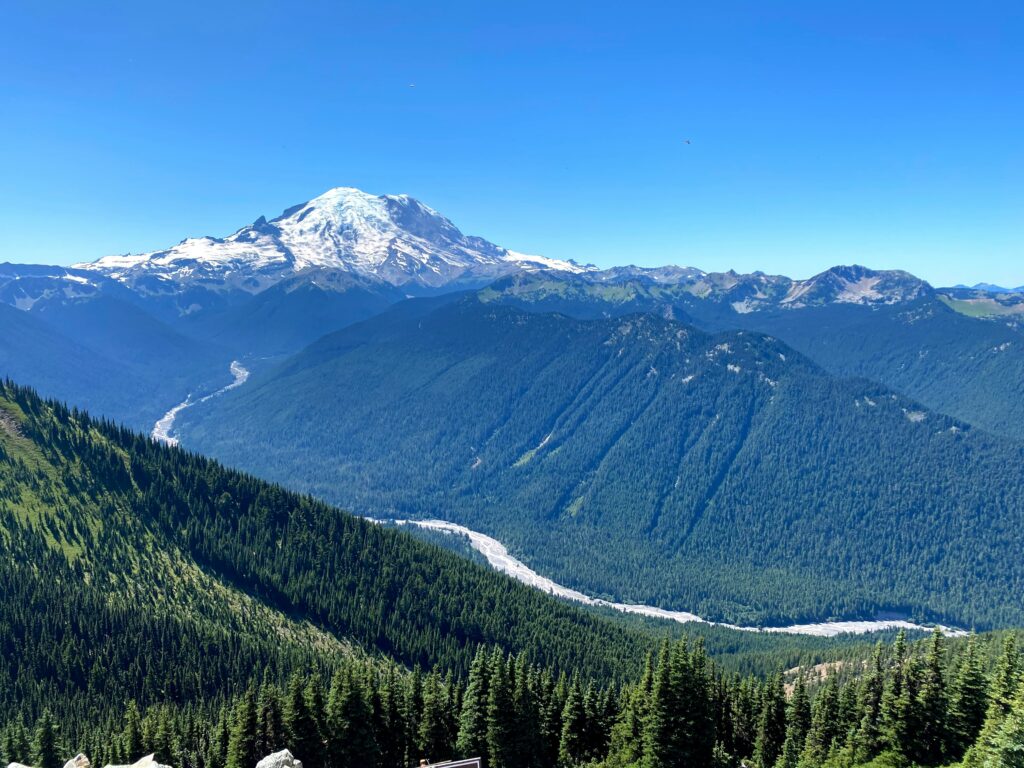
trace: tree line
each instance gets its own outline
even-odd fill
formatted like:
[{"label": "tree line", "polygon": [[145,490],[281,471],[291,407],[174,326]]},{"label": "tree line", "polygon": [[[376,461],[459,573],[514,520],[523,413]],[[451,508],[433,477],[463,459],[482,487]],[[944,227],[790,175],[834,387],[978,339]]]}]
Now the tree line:
[{"label": "tree line", "polygon": [[21,720],[0,728],[0,759],[29,762],[41,768],[60,768],[64,756],[85,748],[96,763],[128,762],[150,751],[175,768],[249,768],[268,753],[288,747],[308,768],[407,768],[424,759],[434,762],[455,757],[481,757],[486,768],[572,768],[589,764],[609,768],[723,768],[742,764],[759,768],[842,768],[870,764],[878,766],[941,766],[961,763],[968,768],[1019,764],[1024,751],[1024,666],[1013,635],[1007,636],[996,662],[988,663],[985,648],[973,637],[951,654],[938,630],[929,639],[910,644],[902,633],[891,646],[878,645],[869,660],[832,665],[823,679],[813,668],[761,678],[725,674],[710,660],[701,642],[666,642],[647,658],[642,675],[633,682],[604,684],[530,663],[524,655],[508,655],[499,648],[479,648],[465,677],[403,668],[380,660],[348,658],[329,675],[296,673],[280,685],[267,678],[220,704],[208,707],[155,705],[143,712],[131,701],[119,720],[87,728],[43,714],[32,733]]}]

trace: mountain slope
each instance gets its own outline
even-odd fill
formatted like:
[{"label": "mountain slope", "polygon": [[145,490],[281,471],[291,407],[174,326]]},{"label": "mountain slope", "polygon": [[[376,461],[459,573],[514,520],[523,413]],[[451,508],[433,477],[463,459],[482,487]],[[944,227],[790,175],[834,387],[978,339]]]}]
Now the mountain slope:
[{"label": "mountain slope", "polygon": [[494,535],[543,574],[587,592],[659,604],[746,623],[871,615],[875,610],[894,610],[963,625],[1008,623],[1024,619],[1020,605],[1006,599],[1023,576],[1016,555],[1024,506],[1019,447],[977,432],[871,383],[833,379],[791,349],[761,335],[742,332],[712,335],[650,316],[586,322],[487,304],[471,296],[422,313],[407,306],[328,337],[245,387],[185,416],[183,443],[265,476],[375,515],[444,517]]},{"label": "mountain slope", "polygon": [[141,429],[148,429],[167,409],[167,404],[181,401],[191,391],[217,388],[231,379],[226,368],[231,358],[227,352],[182,336],[133,305],[104,295],[87,300],[53,304],[26,312],[0,303],[0,375],[25,382],[47,395]]},{"label": "mountain slope", "polygon": [[[238,644],[252,663],[301,659],[316,647],[341,652],[353,647],[383,653],[403,663],[465,671],[477,644],[496,644],[556,666],[605,676],[636,668],[636,659],[653,640],[549,597],[445,551],[185,453],[37,399],[31,392],[3,383],[0,392],[0,578],[16,594],[77,594],[111,616],[128,609],[138,614],[137,626],[192,627],[223,654]],[[152,640],[145,636],[109,640],[144,649]],[[169,638],[169,663],[191,652]],[[283,657],[266,653],[267,639],[277,637]],[[106,647],[100,642],[88,652],[102,656]],[[203,680],[193,680],[190,686],[210,690]]]},{"label": "mountain slope", "polygon": [[725,276],[675,275],[615,272],[615,276],[517,275],[498,281],[482,292],[483,299],[537,312],[558,311],[579,318],[617,316],[639,311],[688,319],[708,330],[746,329],[774,335],[838,376],[863,376],[904,393],[934,409],[1002,435],[1024,440],[1024,347],[1018,330],[1005,324],[976,318],[948,306],[953,300],[904,273],[837,267],[800,284],[783,284],[771,295],[778,278],[739,275],[727,282]]},{"label": "mountain slope", "polygon": [[192,322],[184,321],[181,326],[190,334],[229,349],[235,357],[251,356],[262,357],[295,352],[324,335],[380,313],[405,297],[401,290],[381,281],[366,279],[347,272],[323,269],[306,272],[284,280],[243,302],[234,304],[220,312],[202,314]]}]

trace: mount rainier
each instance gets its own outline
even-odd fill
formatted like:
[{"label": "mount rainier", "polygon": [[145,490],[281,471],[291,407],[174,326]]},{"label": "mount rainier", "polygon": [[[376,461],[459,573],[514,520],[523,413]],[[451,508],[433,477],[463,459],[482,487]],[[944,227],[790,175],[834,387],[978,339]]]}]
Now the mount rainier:
[{"label": "mount rainier", "polygon": [[340,270],[420,292],[456,284],[478,285],[513,272],[543,269],[577,273],[593,269],[575,263],[514,252],[478,237],[464,235],[454,224],[435,210],[406,195],[374,195],[349,187],[336,187],[307,202],[289,208],[270,222],[263,217],[225,238],[209,237],[188,238],[168,249],[139,254],[109,256],[90,263],[76,264],[79,269],[98,271],[143,293],[166,293],[169,285],[257,293],[293,275],[325,270]]}]

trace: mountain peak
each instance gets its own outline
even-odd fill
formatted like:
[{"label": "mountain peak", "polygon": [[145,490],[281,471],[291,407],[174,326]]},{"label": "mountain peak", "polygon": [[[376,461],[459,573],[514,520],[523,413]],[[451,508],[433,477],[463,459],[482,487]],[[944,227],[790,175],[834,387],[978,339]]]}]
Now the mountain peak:
[{"label": "mountain peak", "polygon": [[219,292],[238,290],[256,293],[299,272],[318,269],[342,270],[395,285],[439,290],[450,284],[480,284],[515,271],[553,270],[578,272],[586,269],[570,261],[562,261],[510,251],[481,238],[464,235],[451,221],[432,208],[407,195],[375,195],[353,187],[338,186],[287,210],[268,222],[264,216],[226,238],[187,238],[169,249],[134,255],[109,256],[78,267],[100,272],[146,292],[152,286],[164,293],[170,281],[184,288],[196,286]]},{"label": "mountain peak", "polygon": [[896,270],[874,270],[861,265],[837,265],[805,281],[794,281],[789,291],[780,303],[794,308],[829,303],[841,303],[871,305],[891,304],[914,300],[930,294],[933,290],[926,282],[904,271]]}]

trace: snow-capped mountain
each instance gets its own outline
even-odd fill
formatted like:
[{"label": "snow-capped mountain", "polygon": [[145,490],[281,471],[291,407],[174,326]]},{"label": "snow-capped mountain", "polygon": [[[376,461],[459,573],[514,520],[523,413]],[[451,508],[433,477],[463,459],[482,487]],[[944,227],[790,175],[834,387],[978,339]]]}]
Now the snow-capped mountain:
[{"label": "snow-capped mountain", "polygon": [[61,304],[94,299],[102,294],[120,296],[129,293],[124,287],[102,275],[93,272],[57,266],[2,263],[0,267],[0,302],[25,311],[40,311],[52,304]]},{"label": "snow-capped mountain", "polygon": [[104,257],[93,263],[75,265],[78,269],[99,271],[144,293],[160,293],[197,287],[221,291],[240,290],[255,294],[295,274],[324,269],[347,271],[394,285],[435,289],[454,283],[477,284],[515,271],[552,270],[579,273],[592,268],[565,261],[514,252],[477,237],[464,235],[452,222],[433,209],[406,195],[374,195],[349,187],[337,187],[303,204],[289,208],[271,222],[262,217],[227,237],[189,238],[170,248],[148,253]]}]

